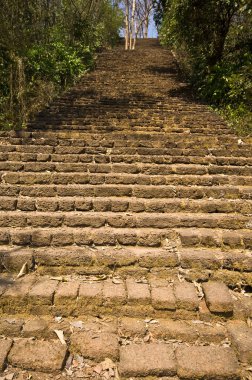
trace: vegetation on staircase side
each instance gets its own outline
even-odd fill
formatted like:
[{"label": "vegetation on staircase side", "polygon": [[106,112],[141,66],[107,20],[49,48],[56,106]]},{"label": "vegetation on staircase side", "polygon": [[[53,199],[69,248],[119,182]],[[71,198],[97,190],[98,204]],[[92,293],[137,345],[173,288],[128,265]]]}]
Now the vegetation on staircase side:
[{"label": "vegetation on staircase side", "polygon": [[98,48],[114,44],[118,37],[118,32],[122,23],[122,17],[121,12],[117,6],[111,4],[110,0],[101,0],[97,1],[87,0],[82,1],[78,0],[44,0],[20,1],[2,0],[0,18],[0,127],[6,129],[24,126],[28,118],[44,106],[56,95],[70,84],[80,75],[92,66],[95,52]]},{"label": "vegetation on staircase side", "polygon": [[199,95],[221,111],[240,132],[252,133],[252,7],[252,0],[209,0],[205,1],[195,0],[170,0],[166,2],[162,1],[156,6],[156,20],[159,25],[162,44],[172,47],[182,69],[191,80],[192,85],[197,89]]}]

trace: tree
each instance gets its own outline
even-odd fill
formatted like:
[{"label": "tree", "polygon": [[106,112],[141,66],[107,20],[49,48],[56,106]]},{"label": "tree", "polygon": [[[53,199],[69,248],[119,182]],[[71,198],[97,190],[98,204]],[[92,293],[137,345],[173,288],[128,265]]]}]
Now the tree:
[{"label": "tree", "polygon": [[71,83],[75,77],[84,72],[86,68],[90,66],[95,50],[101,46],[114,44],[118,38],[118,33],[122,23],[122,14],[117,3],[113,3],[109,0],[0,0],[0,91],[0,125],[23,125],[31,113],[36,111],[38,107],[45,103],[63,87]]},{"label": "tree", "polygon": [[162,20],[160,31],[160,35],[162,43],[172,48],[175,52],[181,68],[187,75],[200,96],[215,106],[219,107],[232,121],[238,124],[242,118],[241,124],[246,125],[248,130],[252,131],[252,7],[252,0],[168,0],[163,8],[163,13],[159,14],[159,20]]},{"label": "tree", "polygon": [[136,40],[139,36],[147,39],[148,35],[149,21],[151,13],[153,9],[153,4],[152,0],[124,0],[123,6],[124,4],[125,24],[125,50],[134,50],[136,45]]}]

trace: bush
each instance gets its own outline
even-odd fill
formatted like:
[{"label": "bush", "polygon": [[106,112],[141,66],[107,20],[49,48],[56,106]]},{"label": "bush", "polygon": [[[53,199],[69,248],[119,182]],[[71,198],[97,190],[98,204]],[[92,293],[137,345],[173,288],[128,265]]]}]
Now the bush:
[{"label": "bush", "polygon": [[110,0],[101,0],[97,2],[86,0],[66,0],[62,1],[54,0],[47,1],[43,0],[33,0],[29,1],[17,0],[2,0],[0,16],[0,128],[24,127],[29,117],[57,94],[92,66],[96,50],[102,47],[106,47],[116,43],[122,23],[122,14],[118,6],[112,6]]},{"label": "bush", "polygon": [[92,64],[92,57],[89,49],[80,47],[77,49],[66,45],[61,42],[56,42],[45,46],[35,46],[28,51],[26,59],[27,59],[26,73],[27,77],[32,82],[35,80],[43,78],[48,81],[52,81],[54,83],[63,87],[72,82],[73,78],[77,77]]},{"label": "bush", "polygon": [[252,132],[252,70],[252,0],[204,0],[168,0],[166,6],[160,33],[161,42],[175,50],[181,67],[189,78],[192,85],[200,97],[206,100],[223,114],[228,117],[229,121],[240,130]]}]

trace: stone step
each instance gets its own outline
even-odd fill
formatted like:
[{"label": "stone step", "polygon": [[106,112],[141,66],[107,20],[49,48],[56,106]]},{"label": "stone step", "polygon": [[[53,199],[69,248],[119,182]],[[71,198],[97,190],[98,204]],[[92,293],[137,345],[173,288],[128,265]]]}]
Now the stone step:
[{"label": "stone step", "polygon": [[16,211],[0,212],[0,227],[4,228],[9,227],[13,228],[17,227],[40,228],[84,228],[88,227],[95,228],[109,227],[116,228],[135,228],[139,229],[143,228],[162,229],[187,228],[209,228],[214,233],[214,228],[236,230],[243,229],[252,230],[252,222],[251,215],[238,215],[235,213],[212,213],[208,214],[198,213],[186,213],[182,212],[178,213],[148,213],[144,212],[140,213],[115,213],[110,211],[102,212],[80,212],[70,211],[66,213],[60,211],[56,213],[52,212],[40,212],[39,214],[35,211],[25,211],[27,212]]},{"label": "stone step", "polygon": [[[1,356],[2,370],[6,367],[5,374],[18,375],[20,367],[24,375],[29,375],[36,379],[45,379],[42,372],[47,372],[46,376],[55,377],[60,380],[68,376],[76,378],[92,378],[97,375],[112,378],[141,378],[149,376],[154,379],[164,376],[173,376],[164,378],[178,380],[177,374],[181,379],[211,378],[217,379],[240,379],[248,373],[243,368],[251,363],[251,341],[252,329],[244,322],[232,321],[225,324],[205,322],[197,319],[192,321],[176,321],[169,319],[158,319],[148,318],[144,319],[124,318],[120,319],[103,317],[97,318],[83,317],[79,320],[59,317],[57,319],[41,317],[24,318],[23,316],[9,316],[0,320],[0,330],[5,338],[1,339]],[[65,340],[65,344],[61,344],[54,330],[61,331]],[[240,339],[246,334],[245,340]]]},{"label": "stone step", "polygon": [[64,185],[73,184],[107,184],[140,185],[147,185],[158,186],[163,185],[186,186],[218,186],[216,185],[252,186],[252,176],[232,175],[211,175],[207,174],[195,175],[182,175],[178,174],[166,175],[157,175],[110,173],[72,173],[38,172],[16,172],[10,171],[7,173],[4,171],[0,171],[0,183],[7,184],[27,185],[40,184]]},{"label": "stone step", "polygon": [[[20,155],[18,161],[13,161],[6,156],[5,155],[1,157],[3,159],[0,163],[0,170],[4,172],[15,172],[19,171],[25,174],[28,172],[32,173],[43,172],[55,172],[55,175],[59,173],[69,173],[73,174],[78,173],[86,173],[90,174],[95,173],[108,173],[116,175],[120,173],[121,175],[130,174],[149,176],[169,176],[173,175],[186,176],[192,175],[216,176],[225,178],[226,175],[247,177],[252,175],[252,167],[248,166],[227,166],[209,165],[187,164],[169,164],[165,165],[161,164],[136,164],[132,163],[128,164],[124,163],[101,163],[83,162],[74,160],[71,162],[73,157],[69,155],[56,156],[58,161],[50,161],[49,155],[45,154],[33,154],[25,153]],[[83,161],[87,159],[82,157]]]},{"label": "stone step", "polygon": [[236,231],[228,229],[215,229],[197,228],[183,229],[176,229],[175,231],[179,236],[181,243],[183,247],[198,247],[202,246],[215,247],[219,247],[226,248],[224,247],[237,248],[241,248],[252,249],[252,238],[250,230],[236,230]]},{"label": "stone step", "polygon": [[202,133],[190,135],[186,131],[183,133],[172,132],[168,134],[163,132],[151,135],[147,132],[136,133],[128,130],[127,133],[122,133],[98,134],[81,131],[80,132],[69,129],[68,131],[52,130],[47,130],[41,131],[32,129],[28,130],[0,131],[0,139],[1,145],[11,144],[16,145],[50,145],[54,146],[61,145],[88,146],[121,147],[129,146],[136,147],[168,147],[168,148],[177,146],[177,144],[185,144],[180,147],[185,147],[187,143],[200,143],[201,147],[210,148],[212,145],[218,147],[237,147],[235,148],[249,147],[252,141],[252,137],[244,136],[240,139],[234,134],[224,135],[209,135]]},{"label": "stone step", "polygon": [[[187,156],[183,155],[173,156],[155,155],[157,156],[139,155],[113,155],[100,153],[94,154],[81,154],[77,155],[71,154],[56,154],[46,153],[47,149],[44,150],[42,145],[40,151],[34,153],[32,149],[28,149],[32,152],[5,152],[1,153],[0,160],[1,161],[14,161],[15,165],[19,163],[20,168],[26,167],[26,171],[37,171],[35,166],[32,161],[38,161],[37,164],[45,168],[38,171],[49,170],[50,171],[56,168],[57,162],[76,163],[76,162],[90,164],[133,164],[142,165],[146,164],[159,165],[176,165],[180,164],[189,165],[202,165],[207,166],[211,165],[216,166],[231,166],[249,167],[248,171],[252,165],[252,159],[248,157],[216,157],[211,155],[195,156]],[[10,165],[5,166],[3,162],[1,164],[1,170],[6,170],[4,169]],[[42,164],[40,161],[47,161]]]},{"label": "stone step", "polygon": [[53,155],[62,154],[70,154],[75,155],[84,154],[88,155],[97,154],[102,154],[109,155],[112,162],[114,157],[115,158],[119,156],[139,156],[144,158],[147,157],[160,157],[164,156],[171,157],[181,156],[190,157],[201,157],[210,156],[214,158],[238,158],[247,157],[249,162],[251,163],[251,154],[252,152],[250,147],[235,148],[227,147],[226,149],[222,148],[196,148],[191,146],[187,148],[186,146],[181,148],[171,147],[167,148],[131,147],[114,147],[108,148],[107,146],[103,147],[97,146],[92,147],[78,146],[55,146],[57,147],[42,145],[0,145],[0,152],[3,153],[13,152],[22,153],[45,153]]},{"label": "stone step", "polygon": [[[139,42],[140,50],[125,52],[122,46],[114,50],[102,52],[95,70],[80,78],[77,84],[35,117],[27,131],[0,131],[0,245],[0,333],[1,337],[0,370],[7,366],[3,379],[36,380],[83,378],[104,380],[135,379],[190,380],[244,380],[250,378],[251,357],[252,279],[252,162],[251,137],[237,137],[217,114],[193,98],[188,85],[177,76],[177,66],[171,53],[159,47],[155,39]],[[60,342],[57,334],[64,333],[66,344]]]},{"label": "stone step", "polygon": [[[179,239],[183,247],[211,247],[234,248],[251,249],[252,245],[251,234],[251,230],[245,229],[232,230],[215,228],[216,229],[206,228],[180,228],[172,229],[133,228],[115,228],[106,226],[101,228],[77,227],[66,227],[62,228],[52,227],[37,228],[25,227],[1,227],[0,240],[1,245],[12,244],[10,245],[39,247],[58,246],[58,247],[75,245],[80,246],[92,245],[99,246],[115,246],[117,245],[128,246],[161,247],[166,245],[166,240],[175,237]],[[12,220],[12,224],[16,223]]]},{"label": "stone step", "polygon": [[129,197],[120,197],[120,199],[96,197],[95,199],[88,197],[62,197],[38,197],[30,198],[21,196],[19,197],[1,197],[0,210],[5,211],[33,211],[40,212],[51,211],[56,212],[60,211],[69,212],[78,211],[83,213],[91,211],[98,212],[104,211],[136,213],[141,214],[142,212],[151,213],[177,213],[181,212],[190,213],[224,213],[228,215],[230,213],[238,213],[241,215],[248,215],[252,214],[252,200],[230,199],[192,199],[185,198],[178,199],[174,198],[158,199],[151,199],[139,198],[133,199]]},{"label": "stone step", "polygon": [[39,184],[35,186],[23,185],[12,185],[2,184],[0,188],[0,196],[12,196],[16,197],[17,195],[27,197],[70,197],[68,196],[77,197],[129,197],[151,199],[179,198],[202,199],[236,199],[251,200],[252,186],[216,186],[212,185],[211,187],[201,186],[176,186],[168,185],[164,186],[144,185],[110,185],[106,184],[100,185],[65,185],[41,185]]},{"label": "stone step", "polygon": [[[216,151],[220,150],[220,144],[225,152],[226,149],[239,150],[242,152],[250,149],[250,139],[247,138],[239,139],[235,136],[225,137],[225,141],[224,138],[212,136],[208,137],[204,135],[192,136],[189,134],[179,134],[173,133],[166,135],[161,133],[154,136],[152,140],[144,138],[143,137],[147,135],[117,135],[108,137],[105,135],[92,135],[85,133],[73,133],[68,135],[64,138],[60,132],[52,134],[45,131],[43,134],[34,132],[28,137],[13,137],[9,136],[3,137],[0,136],[0,144],[4,146],[15,146],[16,150],[18,146],[51,146],[57,148],[65,146],[72,146],[86,148],[90,149],[95,147],[117,149],[142,149],[166,149],[170,150],[171,148],[182,149],[192,148],[194,151],[196,142],[201,145],[201,149],[207,149],[208,153],[213,149]],[[4,150],[8,148],[3,148]]]},{"label": "stone step", "polygon": [[63,277],[40,276],[36,272],[27,275],[23,278],[14,280],[8,276],[2,278],[1,283],[0,309],[1,313],[12,314],[52,315],[57,316],[102,315],[127,316],[146,317],[151,314],[160,317],[166,317],[192,319],[196,318],[212,320],[234,318],[235,304],[237,299],[236,292],[230,290],[223,282],[211,280],[202,284],[188,282],[183,279],[179,280],[176,276],[162,279],[156,276],[149,278],[128,276],[124,278],[116,276],[99,276],[67,275]]},{"label": "stone step", "polygon": [[78,246],[95,245],[104,245],[115,246],[117,245],[153,247],[160,247],[166,240],[175,235],[175,234],[172,230],[162,229],[140,228],[142,229],[116,228],[103,227],[102,229],[92,228],[78,228],[74,227],[60,228],[23,228],[16,227],[14,228],[9,227],[7,228],[1,228],[0,240],[1,244],[8,244],[20,246],[49,247],[47,246],[72,246],[73,244]]},{"label": "stone step", "polygon": [[176,276],[191,281],[198,281],[203,282],[212,279],[225,282],[229,287],[236,288],[238,283],[245,287],[252,286],[252,255],[250,250],[239,249],[199,248],[182,248],[176,246],[176,241],[167,239],[166,246],[158,248],[126,246],[91,246],[75,247],[77,246],[43,248],[10,246],[1,246],[1,270],[10,273],[18,273],[26,262],[29,269],[35,269],[42,275],[62,276],[71,274],[88,275],[115,275],[124,278],[129,275],[140,276],[151,276],[157,273],[160,278]]}]

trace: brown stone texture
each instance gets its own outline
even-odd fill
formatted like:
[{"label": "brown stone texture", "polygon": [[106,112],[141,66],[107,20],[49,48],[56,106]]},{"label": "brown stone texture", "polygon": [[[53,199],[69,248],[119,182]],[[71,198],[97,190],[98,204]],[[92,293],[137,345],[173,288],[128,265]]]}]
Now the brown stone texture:
[{"label": "brown stone texture", "polygon": [[190,310],[197,310],[199,305],[199,301],[196,290],[195,286],[191,283],[185,281],[180,283],[179,282],[174,285],[174,291],[176,299],[176,302],[177,308],[185,309]]},{"label": "brown stone texture", "polygon": [[236,380],[240,379],[239,365],[236,357],[232,349],[223,347],[197,346],[193,346],[189,347],[183,345],[178,347],[176,351],[177,367],[177,374],[180,379],[190,379],[228,380]]},{"label": "brown stone texture", "polygon": [[53,297],[55,292],[58,285],[58,281],[51,280],[46,278],[36,282],[29,292],[29,299],[31,310],[35,312],[36,310],[41,311],[47,311],[47,307],[52,305],[53,303]]},{"label": "brown stone texture", "polygon": [[108,306],[109,305],[113,306],[117,305],[121,305],[126,303],[126,291],[125,287],[124,282],[119,280],[115,281],[111,280],[106,280],[103,284],[103,291],[104,305]]},{"label": "brown stone texture", "polygon": [[24,323],[24,322],[22,319],[18,318],[1,318],[0,321],[0,335],[2,335],[10,337],[15,336],[19,336],[21,332],[22,327]]},{"label": "brown stone texture", "polygon": [[9,285],[4,293],[0,299],[0,304],[4,312],[9,313],[26,312],[27,308],[27,299],[28,293],[34,283],[36,279],[33,275],[29,275],[17,280],[13,283]]},{"label": "brown stone texture", "polygon": [[22,336],[26,338],[33,337],[40,338],[44,338],[44,337],[46,334],[48,328],[48,324],[47,323],[44,319],[38,318],[34,319],[27,320],[23,327],[22,332]]},{"label": "brown stone texture", "polygon": [[149,304],[150,302],[150,294],[149,285],[146,283],[138,283],[136,280],[129,278],[126,280],[126,284],[128,296],[128,304]]},{"label": "brown stone texture", "polygon": [[152,300],[152,304],[155,309],[160,309],[175,310],[176,308],[176,301],[173,290],[171,286],[167,286],[165,287],[160,287],[152,288],[151,295]]},{"label": "brown stone texture", "polygon": [[236,351],[241,362],[252,364],[252,328],[248,326],[245,322],[239,321],[233,321],[228,324],[228,331],[230,335],[232,346]]},{"label": "brown stone texture", "polygon": [[133,344],[120,348],[120,360],[119,371],[122,376],[126,377],[137,376],[172,376],[176,374],[176,364],[173,346],[161,343],[152,343],[150,344]]},{"label": "brown stone texture", "polygon": [[2,339],[4,338],[0,339],[0,371],[3,371],[6,365],[7,361],[7,356],[11,348],[12,344],[12,340],[10,339]]},{"label": "brown stone texture", "polygon": [[123,317],[120,322],[119,329],[119,334],[124,337],[144,337],[148,331],[148,327],[147,327],[145,322],[142,320],[135,318]]},{"label": "brown stone texture", "polygon": [[224,283],[212,281],[210,281],[204,284],[203,285],[203,289],[205,296],[206,299],[206,303],[210,311],[214,313],[232,313],[233,311],[233,303],[231,295],[229,292],[228,288]]},{"label": "brown stone texture", "polygon": [[79,312],[85,314],[86,310],[90,309],[90,308],[94,310],[98,307],[102,305],[102,283],[98,282],[89,282],[91,283],[86,282],[88,283],[83,283],[80,285],[77,305]]},{"label": "brown stone texture", "polygon": [[62,345],[58,340],[45,341],[39,340],[32,340],[23,338],[15,342],[8,357],[10,364],[17,367],[29,370],[39,371],[46,372],[52,372],[61,370],[63,368],[66,358],[67,353],[67,349],[66,345]]},{"label": "brown stone texture", "polygon": [[172,320],[173,319],[165,319],[161,318],[163,319],[158,319],[158,324],[149,324],[148,329],[151,333],[154,338],[159,339],[169,340],[173,339],[179,341],[183,341],[191,343],[195,342],[198,338],[198,334],[196,329],[194,325],[190,324],[189,322]]},{"label": "brown stone texture", "polygon": [[54,305],[58,314],[64,316],[73,314],[77,306],[77,298],[80,285],[81,284],[77,281],[69,281],[71,282],[66,282],[60,283],[58,287],[54,296]]},{"label": "brown stone texture", "polygon": [[93,359],[97,362],[101,362],[107,357],[115,361],[118,360],[119,354],[119,346],[118,339],[117,335],[109,332],[93,331],[86,331],[82,332],[77,332],[72,334],[71,341],[71,352],[77,352],[85,358]]}]

